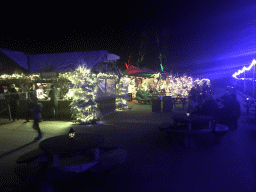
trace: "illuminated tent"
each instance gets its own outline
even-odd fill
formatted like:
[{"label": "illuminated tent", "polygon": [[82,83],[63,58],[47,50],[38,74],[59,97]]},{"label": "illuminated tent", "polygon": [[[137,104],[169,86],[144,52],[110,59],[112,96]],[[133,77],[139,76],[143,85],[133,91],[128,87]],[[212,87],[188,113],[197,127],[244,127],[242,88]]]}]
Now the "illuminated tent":
[{"label": "illuminated tent", "polygon": [[136,67],[132,65],[124,72],[125,75],[139,77],[149,77],[153,74],[155,73],[155,72],[149,69],[145,68],[141,69]]}]

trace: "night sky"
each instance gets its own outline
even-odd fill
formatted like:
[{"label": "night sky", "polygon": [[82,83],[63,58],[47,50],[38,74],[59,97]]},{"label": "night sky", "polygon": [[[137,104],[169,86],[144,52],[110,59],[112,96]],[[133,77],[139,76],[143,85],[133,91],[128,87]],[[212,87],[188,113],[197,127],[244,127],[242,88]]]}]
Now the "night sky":
[{"label": "night sky", "polygon": [[8,15],[2,16],[0,43],[0,47],[32,53],[44,53],[97,50],[107,50],[120,56],[119,66],[124,69],[124,63],[130,53],[132,57],[132,64],[136,66],[139,55],[139,51],[145,54],[144,61],[139,64],[141,68],[145,66],[154,70],[160,70],[160,62],[158,58],[160,51],[163,56],[163,66],[174,72],[185,72],[197,74],[218,75],[229,75],[245,65],[249,65],[252,59],[256,59],[256,3],[244,1],[182,1],[162,1],[112,2],[92,2],[85,4],[63,4],[53,5],[47,4],[27,6],[22,4],[23,8],[18,5],[14,7],[10,5]]}]

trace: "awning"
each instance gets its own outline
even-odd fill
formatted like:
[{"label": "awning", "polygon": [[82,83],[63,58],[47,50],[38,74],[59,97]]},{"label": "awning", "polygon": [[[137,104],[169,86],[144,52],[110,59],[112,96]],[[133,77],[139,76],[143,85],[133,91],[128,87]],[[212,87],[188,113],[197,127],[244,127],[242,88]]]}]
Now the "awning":
[{"label": "awning", "polygon": [[151,77],[151,74],[152,76],[155,72],[149,69],[145,68],[141,69],[136,67],[132,65],[124,72],[125,75],[139,77]]}]

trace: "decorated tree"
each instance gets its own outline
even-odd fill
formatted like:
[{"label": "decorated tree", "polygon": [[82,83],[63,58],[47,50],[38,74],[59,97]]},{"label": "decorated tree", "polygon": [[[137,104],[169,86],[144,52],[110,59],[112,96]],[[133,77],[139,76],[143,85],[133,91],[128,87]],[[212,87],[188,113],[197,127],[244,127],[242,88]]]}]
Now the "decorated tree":
[{"label": "decorated tree", "polygon": [[130,80],[130,78],[126,77],[122,77],[119,79],[119,83],[116,84],[117,99],[116,100],[116,109],[120,110],[127,109],[128,107],[128,102],[127,104],[128,97],[127,92],[128,94],[128,88]]},{"label": "decorated tree", "polygon": [[67,92],[67,97],[72,97],[73,99],[74,100],[70,103],[71,107],[72,116],[76,118],[76,120],[82,123],[92,123],[96,121],[97,119],[97,114],[96,114],[98,106],[95,100],[97,92],[97,78],[96,74],[92,74],[91,71],[84,66],[79,66],[75,71],[68,74],[67,77],[71,82],[70,85],[70,89],[68,93]]}]

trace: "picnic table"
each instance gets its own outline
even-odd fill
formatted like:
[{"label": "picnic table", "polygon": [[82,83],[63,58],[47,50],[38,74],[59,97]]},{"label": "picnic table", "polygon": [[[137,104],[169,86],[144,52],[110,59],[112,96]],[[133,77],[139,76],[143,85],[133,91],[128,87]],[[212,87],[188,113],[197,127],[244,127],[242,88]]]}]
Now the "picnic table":
[{"label": "picnic table", "polygon": [[69,178],[75,176],[82,172],[86,172],[88,175],[96,173],[106,175],[102,172],[110,172],[118,165],[124,163],[127,156],[127,151],[119,148],[111,143],[105,143],[105,140],[103,136],[94,134],[87,134],[77,133],[75,139],[69,139],[68,135],[62,135],[46,139],[39,143],[39,148],[23,155],[17,159],[17,163],[21,166],[17,167],[15,172],[20,176],[30,180],[31,179],[40,178],[40,188],[43,192],[46,185],[50,189],[52,189],[52,183],[47,181]]},{"label": "picnic table", "polygon": [[194,136],[199,135],[212,133],[213,130],[215,125],[212,117],[201,115],[196,114],[187,116],[186,114],[181,114],[177,115],[174,115],[172,118],[174,122],[173,126],[168,131],[173,134],[183,135],[184,139],[185,147],[193,147],[194,145]]},{"label": "picnic table", "polygon": [[173,99],[173,107],[176,107],[177,104],[182,104],[184,110],[185,107],[186,109],[186,102],[187,98],[175,97],[171,98]]},{"label": "picnic table", "polygon": [[[88,169],[92,166],[96,164],[99,159],[99,146],[103,144],[104,144],[104,139],[105,138],[100,135],[90,134],[85,134],[79,133],[81,134],[77,134],[75,139],[69,139],[68,135],[62,135],[54,137],[49,138],[44,140],[39,144],[39,148],[53,158],[53,165],[54,167],[58,167],[61,169],[76,172],[82,172]],[[79,164],[60,167],[59,164],[59,157],[64,154],[66,155],[70,155],[71,156],[75,154],[85,154],[90,151],[93,151],[94,155],[94,159],[91,161],[87,163],[83,163]],[[83,161],[83,158],[79,160]]]},{"label": "picnic table", "polygon": [[[174,114],[172,118],[174,121],[174,125],[177,125],[179,123],[184,124],[188,127],[185,127],[189,130],[195,130],[208,128],[212,128],[213,118],[213,117],[197,114],[190,114],[188,117],[186,114],[182,114],[176,115]],[[202,126],[198,127],[196,127],[200,125]]]}]

